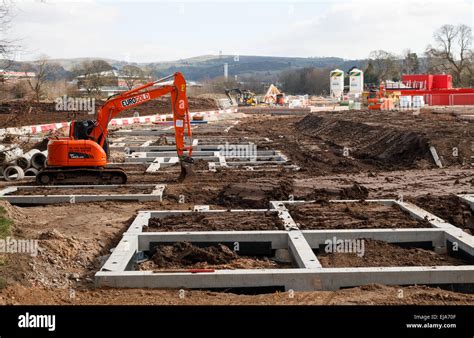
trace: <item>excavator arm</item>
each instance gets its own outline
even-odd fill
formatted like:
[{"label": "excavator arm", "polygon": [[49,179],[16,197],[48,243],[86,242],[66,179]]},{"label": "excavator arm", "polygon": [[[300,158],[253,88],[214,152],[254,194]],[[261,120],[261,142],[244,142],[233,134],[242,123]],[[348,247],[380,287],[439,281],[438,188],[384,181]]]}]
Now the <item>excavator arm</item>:
[{"label": "excavator arm", "polygon": [[[186,82],[182,74],[178,72],[174,74],[131,90],[109,99],[105,103],[98,111],[97,121],[89,134],[89,138],[93,140],[103,147],[108,133],[108,126],[111,120],[125,110],[130,109],[170,93],[171,97],[177,153],[180,158],[184,156],[184,152],[188,151],[190,156],[192,156],[192,146],[185,146],[185,134],[190,140],[192,136],[187,96],[186,95]],[[156,86],[173,77],[174,78],[173,85],[168,85]]]}]

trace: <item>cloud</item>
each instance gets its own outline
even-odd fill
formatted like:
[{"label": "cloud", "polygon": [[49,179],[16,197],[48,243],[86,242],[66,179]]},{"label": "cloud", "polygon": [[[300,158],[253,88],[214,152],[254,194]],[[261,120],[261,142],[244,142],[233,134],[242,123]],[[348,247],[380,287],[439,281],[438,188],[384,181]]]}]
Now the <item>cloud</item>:
[{"label": "cloud", "polygon": [[[327,56],[339,56],[347,58],[364,58],[373,50],[382,49],[399,53],[408,48],[421,53],[432,40],[433,32],[443,24],[448,23],[456,24],[461,23],[472,25],[472,1],[452,0],[448,4],[444,1],[411,0],[407,1],[370,1],[366,0],[337,3],[329,7],[323,14],[319,14],[313,19],[301,22],[297,21],[290,23],[286,33],[279,35],[275,40],[266,41],[266,45],[272,46],[270,53],[278,55]],[[255,43],[261,45],[265,42],[261,40]],[[262,52],[269,49],[262,48]]]},{"label": "cloud", "polygon": [[408,48],[421,53],[432,40],[433,31],[445,23],[464,23],[472,25],[473,17],[471,0],[405,0],[390,1],[370,0],[347,0],[314,2],[274,0],[220,2],[193,0],[175,2],[151,0],[114,2],[110,0],[78,2],[68,1],[19,1],[17,14],[13,22],[12,30],[27,52],[19,57],[28,60],[40,54],[46,54],[53,58],[80,57],[100,57],[143,62],[171,60],[211,53],[216,54],[221,50],[226,54],[292,56],[338,56],[346,58],[365,58],[371,50],[381,49],[399,53]]},{"label": "cloud", "polygon": [[112,7],[90,2],[59,2],[22,1],[17,4],[16,14],[13,20],[12,30],[15,37],[19,39],[25,53],[19,57],[28,58],[40,54],[45,54],[51,57],[84,56],[94,56],[95,53],[100,54],[106,48],[110,48],[104,38],[107,33],[107,26],[116,24],[120,18],[120,12]]}]

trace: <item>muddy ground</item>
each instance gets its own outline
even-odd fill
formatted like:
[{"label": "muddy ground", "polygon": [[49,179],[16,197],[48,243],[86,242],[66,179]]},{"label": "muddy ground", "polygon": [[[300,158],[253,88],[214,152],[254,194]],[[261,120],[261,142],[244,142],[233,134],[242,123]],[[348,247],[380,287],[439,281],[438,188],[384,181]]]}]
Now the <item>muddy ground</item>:
[{"label": "muddy ground", "polygon": [[145,231],[200,231],[237,231],[260,230],[285,230],[282,223],[276,212],[221,212],[217,213],[200,213],[184,214],[176,216],[171,216],[163,218],[151,218]]},{"label": "muddy ground", "polygon": [[474,234],[474,212],[467,203],[462,202],[459,198],[454,195],[445,195],[437,196],[430,194],[424,195],[410,199],[410,201],[431,213],[436,215],[446,221],[460,228],[469,233]]},{"label": "muddy ground", "polygon": [[[404,227],[427,227],[425,223],[412,220],[399,210],[392,208],[375,208],[362,203],[354,207],[342,204],[335,207],[327,204],[327,199],[345,199],[394,198],[403,197],[466,230],[471,228],[472,213],[452,201],[452,194],[474,193],[474,175],[470,161],[474,124],[460,121],[450,112],[439,114],[428,112],[415,116],[408,112],[398,113],[370,114],[366,112],[346,112],[341,113],[320,113],[309,116],[252,116],[194,127],[196,137],[209,144],[229,140],[253,141],[260,148],[281,150],[300,170],[253,171],[225,168],[210,173],[203,165],[194,181],[178,183],[179,167],[170,167],[155,173],[145,173],[142,165],[123,167],[129,172],[129,183],[167,184],[163,202],[106,202],[27,207],[19,208],[1,202],[14,222],[12,233],[13,237],[38,239],[41,250],[35,258],[25,255],[2,255],[0,262],[0,276],[7,281],[0,293],[0,304],[474,304],[474,296],[421,286],[407,287],[372,285],[331,292],[297,292],[294,299],[289,299],[285,293],[251,296],[189,290],[183,300],[175,290],[146,290],[94,289],[93,277],[139,210],[191,210],[195,204],[206,204],[217,209],[240,208],[267,208],[270,200],[304,199],[318,201],[312,210],[291,210],[301,227],[315,228]],[[155,231],[225,230],[276,229],[280,227],[271,216],[257,218],[258,226],[252,217],[199,219],[160,220]],[[435,145],[445,168],[438,169],[426,148]],[[404,290],[404,298],[398,298],[399,289]],[[453,146],[458,148],[457,156],[453,156]],[[164,133],[172,138],[172,129]],[[114,155],[119,159],[124,157],[118,152]],[[373,258],[385,259],[380,253]]]},{"label": "muddy ground", "polygon": [[232,135],[255,133],[274,140],[273,146],[281,150],[291,159],[299,164],[306,175],[323,175],[344,173],[371,172],[406,169],[424,169],[436,167],[428,147],[434,145],[444,167],[471,167],[471,158],[474,154],[472,142],[474,138],[474,126],[472,122],[460,121],[455,117],[447,114],[422,113],[415,116],[408,112],[360,112],[349,112],[312,114],[304,117],[282,117],[276,116],[265,118],[252,116],[244,123],[239,124],[228,132]]},{"label": "muddy ground", "polygon": [[320,229],[351,229],[374,228],[427,228],[431,227],[429,223],[425,221],[414,220],[408,214],[404,212],[396,205],[388,206],[380,204],[364,202],[358,203],[333,203],[322,202],[289,206],[290,213],[301,230]]}]

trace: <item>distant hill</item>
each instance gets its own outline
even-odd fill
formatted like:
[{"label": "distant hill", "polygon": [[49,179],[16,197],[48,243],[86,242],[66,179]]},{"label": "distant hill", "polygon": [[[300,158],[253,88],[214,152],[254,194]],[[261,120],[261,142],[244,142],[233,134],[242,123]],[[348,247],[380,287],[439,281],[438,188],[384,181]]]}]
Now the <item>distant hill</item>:
[{"label": "distant hill", "polygon": [[208,78],[212,78],[223,75],[224,62],[228,64],[229,75],[232,76],[236,75],[240,76],[274,74],[293,68],[313,67],[324,68],[328,67],[332,68],[337,67],[346,70],[354,66],[361,67],[365,64],[365,60],[346,60],[334,57],[317,58],[283,57],[255,56],[239,56],[238,61],[234,61],[234,56],[226,55],[221,56],[202,56],[195,58],[186,59],[170,62],[151,63],[147,65],[154,69],[157,75],[165,75],[170,74],[176,71],[180,71],[184,73],[188,79],[198,81]]},{"label": "distant hill", "polygon": [[[136,63],[104,58],[96,58],[92,57],[84,58],[56,59],[50,60],[59,64],[64,70],[63,74],[69,74],[72,69],[86,60],[101,59],[106,61],[116,68],[119,69],[128,64],[131,64],[150,69],[158,77],[171,74],[177,71],[183,72],[188,80],[201,81],[206,79],[218,77],[223,75],[224,63],[228,63],[229,76],[239,75],[239,77],[244,76],[266,76],[275,75],[287,69],[294,69],[307,67],[328,68],[340,68],[346,71],[354,66],[361,67],[365,66],[366,60],[346,60],[336,57],[313,57],[309,58],[295,57],[248,56],[239,56],[237,61],[232,55],[204,55],[195,57],[173,61],[144,63]],[[34,62],[12,62],[9,69],[14,70],[20,70],[26,64],[34,64]],[[0,70],[2,67],[0,60]]]}]

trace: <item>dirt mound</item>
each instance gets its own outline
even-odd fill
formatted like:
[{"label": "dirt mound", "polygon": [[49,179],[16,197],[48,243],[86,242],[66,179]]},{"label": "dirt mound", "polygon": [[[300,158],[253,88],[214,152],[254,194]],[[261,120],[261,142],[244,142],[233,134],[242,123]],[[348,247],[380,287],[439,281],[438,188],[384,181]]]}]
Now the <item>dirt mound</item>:
[{"label": "dirt mound", "polygon": [[388,128],[377,125],[318,116],[312,115],[308,115],[296,124],[296,129],[306,135],[318,138],[323,140],[343,155],[345,147],[348,151],[347,156],[359,159],[368,164],[372,164],[382,169],[388,169],[415,168],[420,160],[432,161],[429,149],[429,142],[424,136],[414,132]]},{"label": "dirt mound", "polygon": [[20,207],[13,206],[8,202],[4,200],[0,200],[0,207],[4,209],[6,213],[6,217],[11,220],[16,224],[23,223],[28,221],[28,215],[27,217]]},{"label": "dirt mound", "polygon": [[369,192],[369,191],[366,187],[362,186],[357,183],[354,183],[351,187],[343,188],[340,192],[340,198],[343,199],[352,199],[363,200],[367,199]]},{"label": "dirt mound", "polygon": [[258,179],[250,179],[245,182],[232,183],[224,187],[219,194],[216,200],[216,204],[228,207],[257,208],[268,208],[270,200],[288,200],[293,191],[293,181],[288,179],[273,180],[269,180],[265,178],[260,178]]},{"label": "dirt mound", "polygon": [[158,246],[150,261],[142,263],[140,267],[141,270],[193,269],[262,269],[267,268],[290,267],[288,264],[280,264],[265,257],[260,258],[240,256],[225,245],[220,244],[204,247],[198,247],[188,242],[179,242],[171,244]]},{"label": "dirt mound", "polygon": [[227,246],[220,244],[203,248],[195,246],[188,242],[179,242],[172,245],[162,245],[157,247],[155,253],[151,258],[158,268],[172,268],[185,265],[187,266],[196,264],[197,263],[218,264],[224,264],[228,263],[234,259],[238,258],[237,254],[229,249]]},{"label": "dirt mound", "polygon": [[356,252],[346,253],[337,252],[323,253],[317,255],[323,267],[331,268],[336,267],[378,267],[401,266],[430,266],[453,265],[464,265],[469,264],[469,262],[456,258],[450,256],[446,254],[438,254],[433,251],[417,248],[404,248],[400,246],[382,241],[369,239],[364,239],[364,249],[359,256]]},{"label": "dirt mound", "polygon": [[44,287],[67,287],[73,285],[77,282],[92,282],[92,277],[101,264],[97,259],[101,246],[99,242],[95,240],[91,240],[86,242],[74,236],[69,236],[62,233],[55,229],[41,233],[38,237],[39,241],[40,253],[34,261],[34,270],[27,273],[28,279],[33,285],[40,285]]},{"label": "dirt mound", "polygon": [[65,238],[63,234],[61,234],[58,230],[54,229],[52,230],[51,230],[41,233],[38,237],[39,240],[46,240],[59,239],[63,239]]},{"label": "dirt mound", "polygon": [[295,194],[295,199],[307,200],[313,200],[319,203],[328,203],[329,200],[340,199],[352,199],[359,200],[363,201],[368,198],[369,193],[369,189],[361,185],[356,182],[354,182],[352,186],[343,187],[339,188],[317,188],[308,193]]}]

